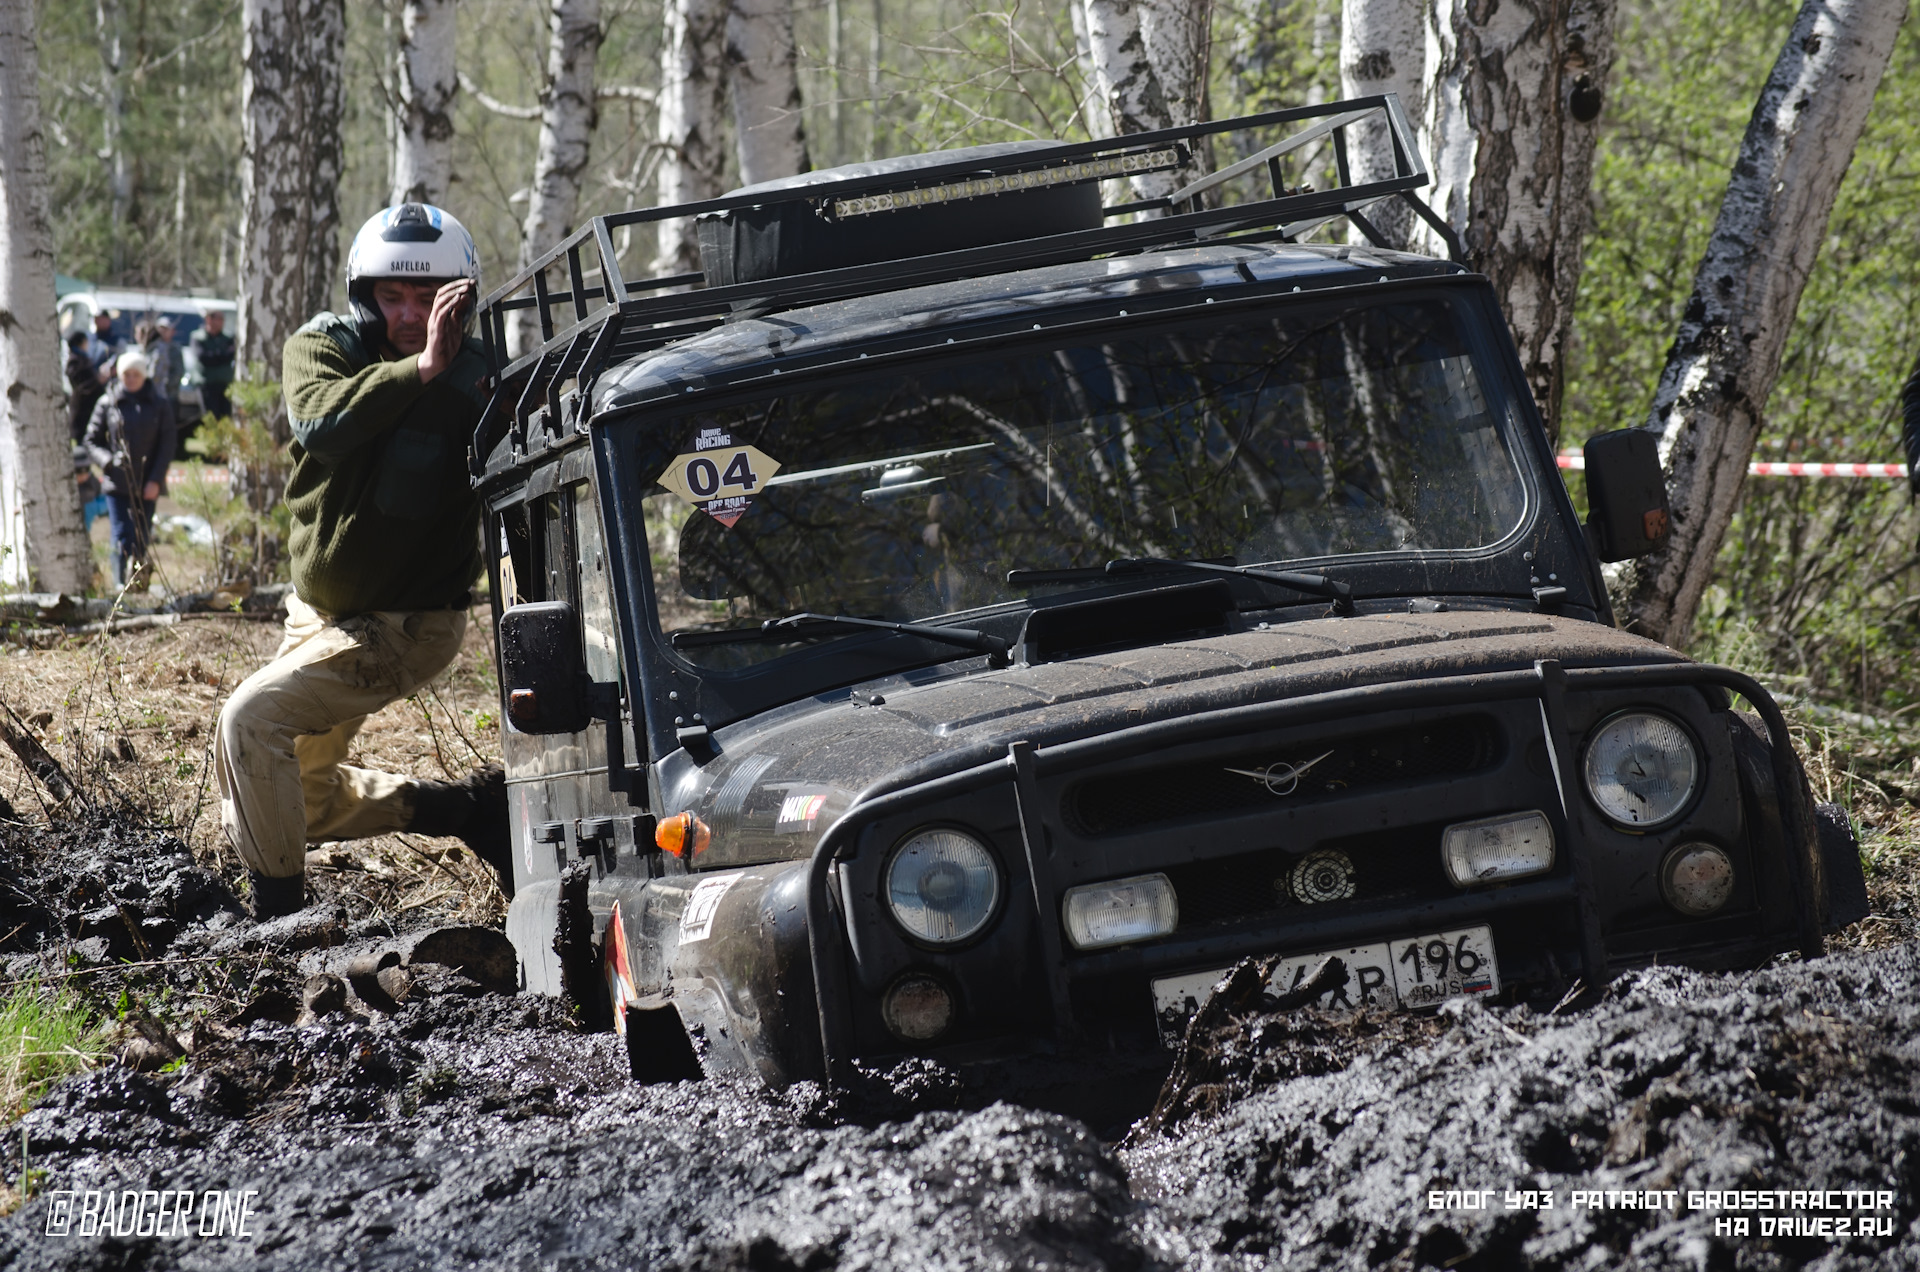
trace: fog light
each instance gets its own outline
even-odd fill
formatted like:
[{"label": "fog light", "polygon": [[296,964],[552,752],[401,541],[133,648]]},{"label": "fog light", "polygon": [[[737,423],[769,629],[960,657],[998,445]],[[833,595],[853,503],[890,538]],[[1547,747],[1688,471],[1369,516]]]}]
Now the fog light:
[{"label": "fog light", "polygon": [[903,1040],[918,1042],[930,1041],[946,1031],[953,1019],[954,1005],[950,993],[940,982],[927,975],[910,974],[895,982],[884,994],[882,1002],[883,1020],[889,1031]]},{"label": "fog light", "polygon": [[1447,873],[1456,887],[1467,887],[1547,873],[1554,864],[1554,843],[1550,823],[1542,813],[1535,811],[1476,820],[1447,827],[1443,834],[1442,855]]},{"label": "fog light", "polygon": [[1307,905],[1352,898],[1356,891],[1354,863],[1346,853],[1334,850],[1324,850],[1310,853],[1294,866],[1289,876],[1291,892],[1295,899]]},{"label": "fog light", "polygon": [[1173,887],[1166,875],[1157,873],[1071,888],[1064,895],[1065,926],[1070,943],[1077,949],[1091,949],[1156,938],[1170,934],[1178,925],[1178,901]]},{"label": "fog light", "polygon": [[1687,843],[1675,847],[1665,856],[1660,873],[1661,890],[1667,903],[1683,914],[1693,917],[1703,917],[1719,911],[1730,900],[1734,886],[1734,869],[1729,855],[1719,847],[1703,843]]}]

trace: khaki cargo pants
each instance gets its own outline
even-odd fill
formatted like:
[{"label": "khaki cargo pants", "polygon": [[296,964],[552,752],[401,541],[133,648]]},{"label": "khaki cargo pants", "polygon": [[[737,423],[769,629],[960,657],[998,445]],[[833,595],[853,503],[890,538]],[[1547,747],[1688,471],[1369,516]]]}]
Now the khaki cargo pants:
[{"label": "khaki cargo pants", "polygon": [[448,665],[459,649],[468,618],[464,609],[367,613],[344,619],[331,619],[290,594],[285,638],[274,660],[237,687],[221,712],[215,744],[215,766],[224,831],[247,867],[273,878],[302,874],[307,843],[365,837],[405,828],[411,821],[416,780],[341,763],[368,715],[416,690]]}]

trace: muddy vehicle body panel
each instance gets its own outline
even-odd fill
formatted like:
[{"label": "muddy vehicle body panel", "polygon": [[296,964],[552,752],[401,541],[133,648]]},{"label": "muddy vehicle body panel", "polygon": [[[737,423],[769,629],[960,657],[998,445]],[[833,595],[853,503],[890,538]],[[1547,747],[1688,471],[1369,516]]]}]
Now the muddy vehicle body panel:
[{"label": "muddy vehicle body panel", "polygon": [[[578,349],[620,340],[587,321],[582,232],[567,298],[579,321],[500,376],[512,423],[476,439],[476,479],[487,500],[518,888],[508,922],[529,989],[558,993],[564,979],[553,945],[565,870],[584,871],[616,1023],[671,1011],[708,1069],[753,1073],[773,1086],[911,1054],[964,1062],[1085,1048],[1151,1053],[1179,1031],[1189,987],[1249,955],[1343,953],[1358,975],[1330,1000],[1419,1004],[1462,992],[1546,1002],[1646,962],[1747,965],[1784,950],[1818,953],[1824,928],[1851,917],[1826,875],[1858,876],[1852,845],[1821,834],[1782,718],[1758,684],[1613,628],[1596,549],[1664,535],[1664,505],[1576,518],[1487,282],[1453,261],[1261,238],[985,269],[788,305],[708,283],[724,307],[703,330],[669,332],[634,357],[595,364]],[[540,663],[550,631],[572,647]]]}]

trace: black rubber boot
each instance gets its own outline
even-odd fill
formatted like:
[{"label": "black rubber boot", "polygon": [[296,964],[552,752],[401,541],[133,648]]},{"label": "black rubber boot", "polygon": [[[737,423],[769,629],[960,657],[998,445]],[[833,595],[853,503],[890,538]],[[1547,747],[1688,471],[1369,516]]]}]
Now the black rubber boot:
[{"label": "black rubber boot", "polygon": [[411,833],[440,837],[459,837],[474,854],[494,870],[503,893],[511,900],[514,893],[512,851],[503,768],[496,764],[476,770],[458,782],[420,781],[413,794],[413,817],[407,829]]},{"label": "black rubber boot", "polygon": [[266,876],[250,869],[248,875],[253,914],[257,922],[296,913],[305,908],[304,889],[304,874],[280,878]]}]

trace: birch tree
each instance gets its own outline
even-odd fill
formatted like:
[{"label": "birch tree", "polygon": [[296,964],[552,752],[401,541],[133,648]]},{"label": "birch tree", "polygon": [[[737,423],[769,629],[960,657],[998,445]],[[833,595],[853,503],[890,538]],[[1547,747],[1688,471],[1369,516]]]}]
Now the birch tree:
[{"label": "birch tree", "polygon": [[[518,267],[522,270],[565,238],[574,227],[578,213],[581,185],[589,161],[591,136],[598,120],[596,85],[597,54],[603,38],[599,0],[552,0],[549,17],[549,45],[534,176],[519,245]],[[538,317],[532,310],[519,311],[508,331],[509,351],[516,355],[538,343]]]},{"label": "birch tree", "polygon": [[450,111],[452,99],[458,88],[455,65],[455,0],[406,0],[402,6],[400,38],[395,67],[395,129],[391,204],[414,202],[443,205],[451,182],[453,122]]},{"label": "birch tree", "polygon": [[1085,0],[1085,27],[1089,54],[1114,135],[1121,136],[1171,127],[1173,120],[1161,79],[1148,53],[1141,20],[1145,0]]},{"label": "birch tree", "polygon": [[[1160,73],[1149,53],[1142,20],[1148,0],[1085,0],[1085,27],[1087,44],[1099,91],[1114,136],[1124,136],[1173,126],[1174,119]],[[1137,174],[1129,180],[1136,201],[1166,197],[1178,187],[1178,174],[1169,172]]]},{"label": "birch tree", "polygon": [[1830,214],[1906,14],[1906,0],[1805,0],[1754,109],[1706,251],[1658,385],[1646,427],[1656,432],[1669,484],[1671,530],[1664,548],[1627,569],[1621,578],[1632,629],[1683,649],[1690,641],[1696,611],[1736,508],[1798,304],[1827,229]]},{"label": "birch tree", "polygon": [[[1489,276],[1509,318],[1527,379],[1552,435],[1557,438],[1566,346],[1571,329],[1602,94],[1612,55],[1615,0],[1543,0],[1489,4],[1479,0],[1439,0],[1428,16],[1425,57],[1424,130],[1435,179],[1426,197],[1463,238],[1472,266]],[[1429,229],[1419,236],[1423,250],[1443,254],[1445,246]]]},{"label": "birch tree", "polygon": [[731,0],[726,27],[726,66],[733,105],[741,185],[749,185],[806,171],[809,161],[802,121],[792,0]]},{"label": "birch tree", "polygon": [[91,554],[80,520],[61,399],[61,373],[57,352],[52,229],[39,101],[39,73],[31,0],[0,0],[0,585],[81,594],[91,580]]},{"label": "birch tree", "polygon": [[1208,80],[1211,58],[1211,28],[1212,0],[1139,0],[1141,40],[1159,83],[1170,125],[1179,126],[1201,122],[1209,117]]},{"label": "birch tree", "polygon": [[[714,198],[722,191],[725,168],[723,126],[728,8],[724,0],[667,0],[657,118],[662,159],[658,171],[658,203],[669,205]],[[698,241],[691,220],[676,220],[660,223],[655,274],[664,275],[699,271]]]},{"label": "birch tree", "polygon": [[243,92],[242,215],[238,343],[240,365],[261,362],[277,378],[284,341],[313,314],[329,307],[339,260],[339,190],[343,165],[341,122],[345,108],[343,70],[345,15],[343,0],[243,0]]},{"label": "birch tree", "polygon": [[126,61],[123,14],[119,0],[95,0],[96,29],[101,59],[102,138],[101,157],[106,164],[109,204],[110,264],[116,277],[127,269],[126,242],[128,221],[134,195],[134,171],[124,142],[128,115]]},{"label": "birch tree", "polygon": [[[1426,24],[1421,0],[1343,0],[1339,60],[1342,98],[1397,92],[1410,120],[1419,120],[1426,56]],[[1390,130],[1382,123],[1370,122],[1346,130],[1351,178],[1357,182],[1386,179],[1396,172]],[[1400,200],[1378,203],[1364,214],[1392,245],[1403,250],[1412,247],[1416,219],[1411,208]],[[1366,242],[1364,234],[1355,227],[1350,227],[1349,242]]]}]

